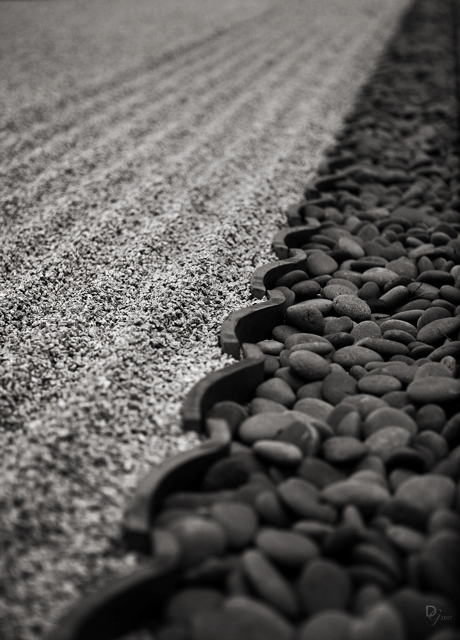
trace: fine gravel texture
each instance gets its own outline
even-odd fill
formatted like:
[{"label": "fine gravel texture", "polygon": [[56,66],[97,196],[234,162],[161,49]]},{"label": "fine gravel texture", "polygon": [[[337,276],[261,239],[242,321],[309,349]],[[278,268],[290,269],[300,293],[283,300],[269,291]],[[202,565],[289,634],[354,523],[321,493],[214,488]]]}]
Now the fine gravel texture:
[{"label": "fine gravel texture", "polygon": [[216,336],[226,314],[248,303],[248,280],[254,268],[273,258],[269,247],[277,227],[284,223],[284,213],[316,168],[409,2],[398,0],[361,0],[316,2],[244,0],[179,2],[103,0],[73,3],[2,3],[0,83],[3,116],[1,139],[2,260],[0,297],[1,357],[0,372],[1,458],[1,574],[0,633],[9,638],[39,638],[67,608],[114,576],[131,571],[140,562],[135,554],[126,554],[120,542],[120,522],[136,486],[151,464],[197,444],[198,437],[181,432],[179,410],[184,396],[195,382],[231,360],[221,355]]}]

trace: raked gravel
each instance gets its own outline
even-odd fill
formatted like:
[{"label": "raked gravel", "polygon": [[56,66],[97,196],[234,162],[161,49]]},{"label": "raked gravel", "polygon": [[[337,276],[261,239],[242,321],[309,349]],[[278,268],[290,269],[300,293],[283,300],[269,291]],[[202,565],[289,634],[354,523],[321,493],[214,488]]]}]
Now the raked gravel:
[{"label": "raked gravel", "polygon": [[70,605],[115,575],[132,571],[140,559],[124,552],[120,542],[120,519],[138,482],[152,464],[198,443],[197,435],[181,433],[179,410],[185,394],[198,379],[231,361],[220,353],[216,338],[222,321],[228,313],[249,303],[248,280],[254,268],[274,258],[269,247],[277,226],[284,224],[284,210],[297,199],[338,129],[356,94],[408,5],[408,0],[330,0],[321,3],[292,0],[156,1],[101,0],[72,3],[2,3],[0,89],[4,117],[1,138],[2,263],[0,293],[0,332],[1,572],[0,633],[9,638],[39,638]]}]

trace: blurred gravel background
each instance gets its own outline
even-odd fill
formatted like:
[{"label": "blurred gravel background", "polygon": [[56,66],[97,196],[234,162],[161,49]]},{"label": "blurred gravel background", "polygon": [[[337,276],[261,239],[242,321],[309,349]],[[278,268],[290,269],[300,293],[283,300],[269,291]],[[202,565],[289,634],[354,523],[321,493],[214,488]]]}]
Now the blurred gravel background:
[{"label": "blurred gravel background", "polygon": [[0,563],[0,636],[25,640],[38,637],[81,596],[119,573],[131,571],[140,560],[120,547],[120,520],[134,489],[151,464],[197,443],[197,436],[181,434],[179,412],[183,396],[201,376],[226,364],[216,342],[221,322],[229,312],[248,304],[248,280],[255,267],[273,259],[269,245],[286,208],[301,197],[303,185],[314,170],[405,9],[409,0],[170,0],[73,0],[0,3],[0,97],[2,114],[0,176],[2,258],[0,296]]}]

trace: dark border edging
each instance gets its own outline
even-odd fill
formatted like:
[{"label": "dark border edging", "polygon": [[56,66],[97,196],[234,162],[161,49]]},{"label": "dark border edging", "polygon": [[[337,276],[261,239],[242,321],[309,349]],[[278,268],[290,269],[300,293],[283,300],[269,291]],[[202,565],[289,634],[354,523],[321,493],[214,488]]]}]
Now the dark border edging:
[{"label": "dark border edging", "polygon": [[46,640],[111,640],[134,630],[155,613],[174,588],[180,573],[180,554],[172,552],[169,556],[153,558],[150,565],[116,581],[103,589],[87,596],[83,599],[63,617],[48,636]]},{"label": "dark border edging", "polygon": [[307,256],[303,250],[295,248],[291,250],[291,257],[285,260],[268,263],[256,269],[251,278],[250,283],[250,288],[252,295],[256,298],[260,299],[267,295],[267,291],[275,287],[277,280],[294,269],[306,270],[306,264]]},{"label": "dark border edging", "polygon": [[220,336],[220,345],[223,353],[230,355],[236,359],[240,359],[240,350],[243,343],[255,343],[270,337],[272,329],[278,324],[283,323],[284,307],[286,300],[284,295],[281,290],[275,289],[267,292],[268,301],[255,305],[241,309],[230,314],[224,321],[221,327]]},{"label": "dark border edging", "polygon": [[284,227],[278,231],[273,240],[272,247],[276,255],[280,260],[284,260],[292,256],[291,250],[295,248],[300,248],[310,240],[311,236],[318,232],[322,226],[320,222],[313,218],[309,218],[307,224],[295,226],[294,228],[288,227]]}]

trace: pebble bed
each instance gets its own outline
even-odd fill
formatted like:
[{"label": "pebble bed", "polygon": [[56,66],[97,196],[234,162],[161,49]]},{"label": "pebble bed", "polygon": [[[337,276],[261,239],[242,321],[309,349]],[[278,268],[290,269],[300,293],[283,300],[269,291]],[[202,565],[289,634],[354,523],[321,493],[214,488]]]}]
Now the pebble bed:
[{"label": "pebble bed", "polygon": [[145,636],[157,640],[358,640],[391,638],[395,640],[454,640],[460,638],[457,604],[460,600],[460,382],[458,372],[460,343],[460,212],[456,98],[453,78],[452,17],[450,5],[421,1],[409,13],[399,34],[362,93],[337,142],[301,202],[291,210],[291,223],[320,223],[308,243],[301,247],[307,257],[305,270],[295,268],[275,283],[285,296],[285,323],[274,327],[271,338],[257,344],[264,356],[265,379],[248,405],[225,400],[213,406],[207,418],[224,418],[233,432],[230,454],[207,469],[199,491],[180,491],[167,496],[153,524],[153,540],[169,540],[180,549],[182,572],[180,582]]}]

